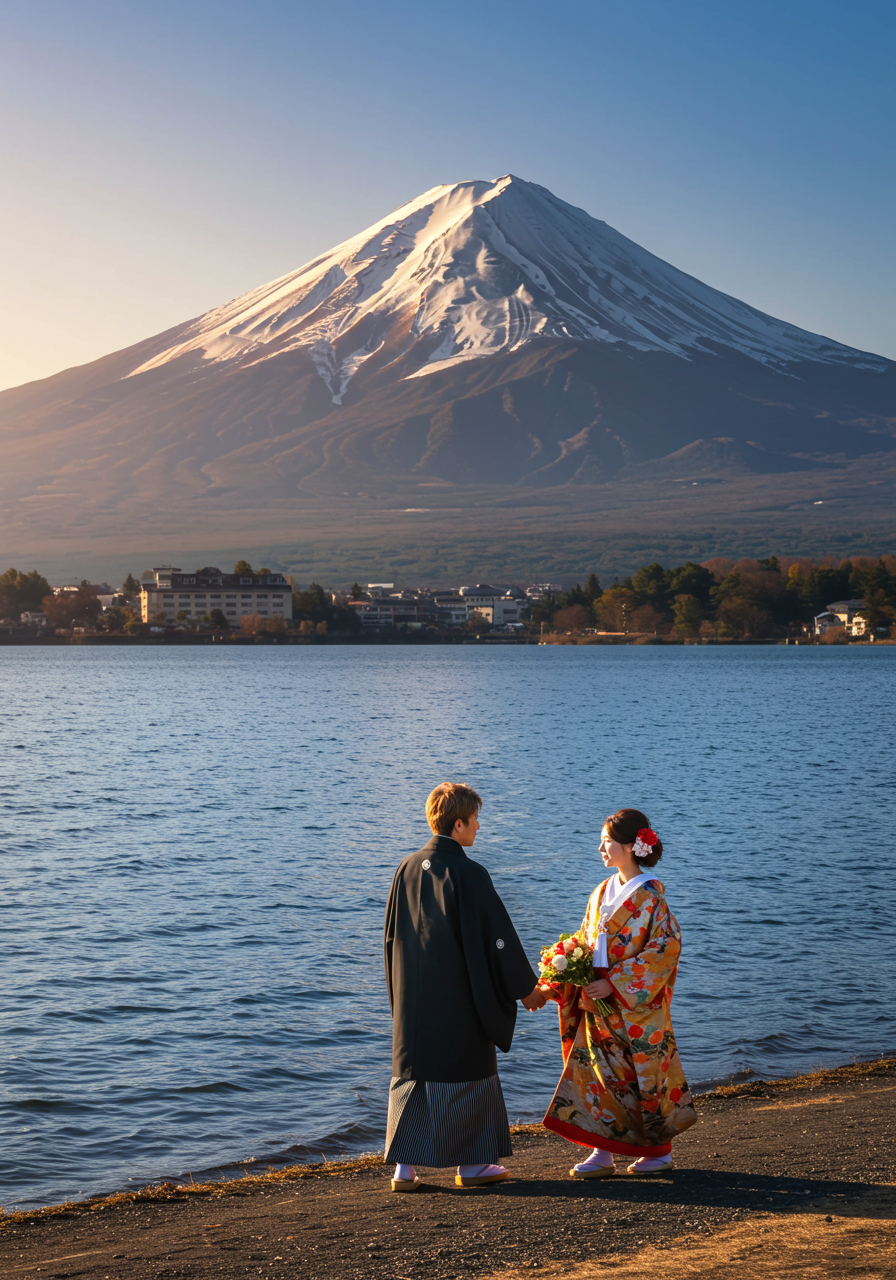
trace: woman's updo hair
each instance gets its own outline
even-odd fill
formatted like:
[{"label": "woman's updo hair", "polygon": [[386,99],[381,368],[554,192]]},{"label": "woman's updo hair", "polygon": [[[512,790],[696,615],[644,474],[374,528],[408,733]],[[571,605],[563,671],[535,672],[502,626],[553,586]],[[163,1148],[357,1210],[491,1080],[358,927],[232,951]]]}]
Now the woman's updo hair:
[{"label": "woman's updo hair", "polygon": [[[634,844],[640,830],[646,828],[650,829],[650,822],[644,813],[635,809],[623,808],[607,818],[605,825],[612,839],[623,845]],[[662,842],[658,839],[647,855],[639,857],[634,855],[639,866],[652,867],[656,865],[662,856],[663,848]]]}]

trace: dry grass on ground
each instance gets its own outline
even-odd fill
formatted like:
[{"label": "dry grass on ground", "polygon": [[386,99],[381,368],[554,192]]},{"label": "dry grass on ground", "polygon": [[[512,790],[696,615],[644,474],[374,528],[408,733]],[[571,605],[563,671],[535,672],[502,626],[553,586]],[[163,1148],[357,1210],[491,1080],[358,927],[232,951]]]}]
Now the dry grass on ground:
[{"label": "dry grass on ground", "polygon": [[[861,1276],[863,1280],[892,1280],[896,1273],[896,1187],[882,1187],[862,1199],[859,1213],[852,1217],[840,1201],[816,1202],[809,1213],[758,1216],[721,1231],[677,1237],[664,1246],[650,1245],[633,1254],[612,1256],[582,1263],[547,1262],[537,1273],[546,1280],[598,1280],[610,1271],[616,1280],[645,1280],[649,1277],[669,1276],[702,1280],[780,1280],[837,1280],[841,1277]],[[495,1272],[482,1280],[521,1280],[533,1272],[512,1269]]]}]

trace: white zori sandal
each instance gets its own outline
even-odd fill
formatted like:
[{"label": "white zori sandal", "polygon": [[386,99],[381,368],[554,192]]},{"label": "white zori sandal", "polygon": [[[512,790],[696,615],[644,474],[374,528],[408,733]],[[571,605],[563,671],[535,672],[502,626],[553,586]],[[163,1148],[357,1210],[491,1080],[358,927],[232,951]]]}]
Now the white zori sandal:
[{"label": "white zori sandal", "polygon": [[615,1167],[612,1154],[596,1147],[585,1161],[576,1164],[570,1171],[570,1177],[584,1179],[605,1178],[615,1175]]},{"label": "white zori sandal", "polygon": [[643,1176],[657,1175],[669,1171],[673,1166],[672,1155],[656,1157],[641,1157],[627,1167],[628,1175]]},{"label": "white zori sandal", "polygon": [[422,1184],[421,1179],[417,1176],[414,1166],[398,1163],[395,1169],[395,1173],[391,1181],[391,1191],[396,1192],[415,1192]]},{"label": "white zori sandal", "polygon": [[455,1179],[456,1185],[464,1187],[478,1186],[501,1181],[508,1179],[510,1175],[508,1170],[502,1166],[494,1164],[472,1166],[458,1166],[458,1171]]}]

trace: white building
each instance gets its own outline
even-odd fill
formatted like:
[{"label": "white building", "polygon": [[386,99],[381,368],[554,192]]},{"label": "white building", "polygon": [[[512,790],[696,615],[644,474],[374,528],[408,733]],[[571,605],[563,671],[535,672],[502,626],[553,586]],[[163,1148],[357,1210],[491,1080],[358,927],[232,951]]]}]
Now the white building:
[{"label": "white building", "polygon": [[501,591],[486,584],[460,587],[459,595],[466,609],[469,621],[475,613],[494,626],[504,626],[518,624],[521,619],[521,610],[526,603],[525,597],[515,593]]},{"label": "white building", "polygon": [[419,609],[416,602],[394,598],[377,598],[371,601],[347,601],[347,605],[354,610],[364,628],[379,628],[403,625],[414,627],[419,626]]},{"label": "white building", "polygon": [[862,613],[865,607],[864,599],[852,599],[830,603],[824,612],[816,616],[814,628],[816,636],[820,636],[830,629],[845,626],[847,634],[855,637],[864,636],[866,629],[866,620]]},{"label": "white building", "polygon": [[178,567],[162,567],[151,570],[151,576],[141,581],[141,615],[144,622],[163,620],[167,623],[183,620],[195,621],[217,609],[223,613],[229,625],[236,629],[242,616],[258,616],[262,618],[292,619],[292,587],[282,574],[240,576],[215,572],[202,574],[184,574]]}]

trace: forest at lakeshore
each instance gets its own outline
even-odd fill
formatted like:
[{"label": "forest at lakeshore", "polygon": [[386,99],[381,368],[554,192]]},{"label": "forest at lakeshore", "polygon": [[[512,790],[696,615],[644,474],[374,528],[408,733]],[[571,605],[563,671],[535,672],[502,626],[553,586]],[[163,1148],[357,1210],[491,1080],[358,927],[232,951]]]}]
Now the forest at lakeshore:
[{"label": "forest at lakeshore", "polygon": [[[525,630],[533,636],[547,632],[579,634],[590,631],[726,640],[771,639],[802,635],[812,628],[813,618],[834,601],[862,599],[867,628],[879,636],[896,633],[896,555],[820,559],[770,556],[762,560],[716,557],[699,564],[691,562],[667,569],[655,561],[603,589],[595,573],[569,591],[553,591],[527,604],[522,613]],[[95,586],[84,580],[77,589],[54,595],[49,582],[36,570],[25,572],[12,568],[0,575],[0,623],[17,623],[24,612],[45,613],[51,629],[142,635],[150,629],[140,614],[140,583],[129,573],[112,608],[104,611]],[[348,606],[348,596],[314,584],[293,593],[293,619],[242,617],[241,632],[292,630],[307,637],[358,636],[362,627],[356,610]],[[178,615],[181,628],[229,632],[227,621],[218,608],[195,620]],[[473,618],[465,629],[480,635],[491,630],[486,622]],[[844,627],[827,633],[826,643],[846,642]],[[251,566],[240,560],[234,571],[252,574]],[[356,583],[350,597],[361,599],[366,595]],[[437,633],[440,628],[434,621],[423,630]]]},{"label": "forest at lakeshore", "polygon": [[[641,566],[634,574],[603,589],[594,574],[568,592],[550,593],[531,605],[529,627],[560,633],[580,633],[590,630],[732,640],[798,636],[811,629],[814,618],[833,602],[862,598],[867,629],[881,635],[892,628],[896,634],[896,556],[854,557],[837,562],[832,556],[820,561],[805,557],[769,557],[763,560],[719,558],[665,569],[658,563]],[[844,627],[826,636],[829,642],[845,642]]]}]

